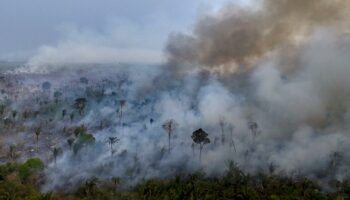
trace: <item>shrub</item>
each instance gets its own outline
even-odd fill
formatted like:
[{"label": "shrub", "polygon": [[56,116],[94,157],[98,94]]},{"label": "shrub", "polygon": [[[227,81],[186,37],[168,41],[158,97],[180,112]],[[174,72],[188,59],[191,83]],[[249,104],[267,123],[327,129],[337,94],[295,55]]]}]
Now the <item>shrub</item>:
[{"label": "shrub", "polygon": [[25,180],[34,173],[37,172],[38,172],[44,169],[44,163],[38,158],[33,158],[28,160],[23,164],[18,167],[18,169],[19,175],[22,180]]}]

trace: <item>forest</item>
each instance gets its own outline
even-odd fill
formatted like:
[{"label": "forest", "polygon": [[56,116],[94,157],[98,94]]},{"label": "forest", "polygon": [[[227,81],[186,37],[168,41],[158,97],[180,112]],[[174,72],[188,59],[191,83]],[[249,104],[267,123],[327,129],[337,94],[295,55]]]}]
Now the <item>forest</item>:
[{"label": "forest", "polygon": [[[262,146],[269,145],[273,138],[264,139],[266,132],[260,122],[237,118],[238,109],[247,105],[236,102],[238,107],[226,107],[232,96],[227,97],[227,91],[216,83],[209,82],[193,83],[191,79],[186,79],[181,82],[168,82],[155,90],[148,86],[164,81],[157,78],[165,72],[152,72],[141,76],[133,77],[134,72],[143,69],[136,66],[130,66],[126,69],[103,66],[87,66],[75,69],[56,71],[46,74],[4,74],[1,78],[1,139],[0,198],[5,199],[344,199],[348,198],[349,186],[347,179],[339,180],[339,176],[346,165],[345,153],[340,151],[330,151],[325,153],[322,166],[312,166],[309,170],[306,162],[300,164],[304,169],[291,170],[282,165],[284,159],[274,161],[270,158],[287,148],[281,146],[281,142],[274,146],[270,153],[264,151]],[[192,91],[196,91],[203,86],[209,94],[206,98],[198,91],[199,98],[206,103],[187,101],[195,98],[186,96]],[[193,116],[187,116],[171,111],[173,109],[187,110]],[[151,82],[139,83],[143,76],[154,77]],[[205,115],[216,116],[203,125],[198,119],[207,120]],[[211,105],[221,112],[214,111],[207,114],[202,109],[211,109]],[[196,86],[185,91],[181,89],[190,83]],[[293,145],[297,141],[284,141],[286,146]],[[221,98],[229,101],[220,105]],[[218,98],[210,99],[213,92]],[[182,105],[177,102],[185,102],[191,105]],[[296,157],[288,162],[298,162]],[[236,124],[229,119],[237,119]],[[235,90],[237,96],[241,91]],[[102,75],[96,77],[97,72]]]},{"label": "forest", "polygon": [[[18,6],[13,1],[0,1],[0,27],[10,30],[0,40],[0,81],[0,200],[41,200],[165,199],[217,200],[234,199],[339,199],[350,199],[350,28],[350,0],[260,0],[226,2],[209,9],[199,2],[217,2],[205,0],[178,2],[154,0],[154,4],[141,1],[76,1],[61,0],[58,4],[32,1],[27,6]],[[198,15],[195,19],[194,7],[198,7]],[[16,17],[6,10],[14,9]],[[71,5],[73,9],[66,8],[66,3]],[[84,13],[81,8],[90,8]],[[191,24],[190,31],[185,27]]]}]

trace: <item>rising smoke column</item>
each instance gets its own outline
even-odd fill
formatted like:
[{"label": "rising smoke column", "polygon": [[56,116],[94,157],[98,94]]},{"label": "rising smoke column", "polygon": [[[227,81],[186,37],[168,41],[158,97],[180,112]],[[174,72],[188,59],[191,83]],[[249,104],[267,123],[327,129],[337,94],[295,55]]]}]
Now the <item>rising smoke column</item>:
[{"label": "rising smoke column", "polygon": [[245,8],[229,5],[222,9],[219,13],[202,16],[195,26],[193,33],[191,35],[179,33],[175,33],[171,35],[166,48],[170,62],[178,67],[182,65],[192,66],[200,65],[215,70],[228,71],[235,72],[246,71],[254,65],[259,59],[272,52],[285,50],[289,54],[309,37],[315,29],[322,27],[330,27],[344,31],[347,26],[347,22],[350,17],[350,2],[345,0],[337,0],[333,1],[323,0],[260,0],[254,2],[254,7]]}]

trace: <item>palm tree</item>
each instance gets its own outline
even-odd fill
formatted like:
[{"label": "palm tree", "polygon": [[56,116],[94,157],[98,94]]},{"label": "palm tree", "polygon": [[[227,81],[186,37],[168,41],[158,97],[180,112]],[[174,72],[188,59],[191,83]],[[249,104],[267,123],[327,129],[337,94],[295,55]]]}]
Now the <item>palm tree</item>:
[{"label": "palm tree", "polygon": [[118,141],[121,140],[116,137],[109,137],[108,140],[108,142],[110,146],[111,156],[113,155],[113,147],[114,143],[120,142]]},{"label": "palm tree", "polygon": [[73,122],[75,115],[74,117],[74,113],[72,113],[70,114],[70,118],[71,124]]},{"label": "palm tree", "polygon": [[56,166],[56,163],[57,157],[60,151],[60,149],[55,147],[52,149],[52,151],[54,158],[54,162]]},{"label": "palm tree", "polygon": [[2,116],[4,114],[5,110],[5,105],[1,104],[0,105],[0,116]]},{"label": "palm tree", "polygon": [[17,111],[15,110],[13,111],[12,112],[12,117],[15,121],[15,119],[17,115]]},{"label": "palm tree", "polygon": [[167,132],[168,136],[168,151],[170,154],[170,148],[171,150],[170,144],[171,136],[178,125],[175,120],[171,119],[167,121],[162,125],[162,126],[165,131]]},{"label": "palm tree", "polygon": [[67,113],[67,112],[64,108],[62,111],[62,119],[64,119]]},{"label": "palm tree", "polygon": [[202,150],[205,144],[209,144],[210,143],[210,139],[208,137],[208,133],[207,133],[201,128],[193,132],[191,137],[194,142],[200,145],[200,152],[199,159],[201,162],[201,156]]},{"label": "palm tree", "polygon": [[230,124],[228,128],[230,132],[230,148],[233,147],[235,152],[236,152],[236,148],[233,137],[234,126]]},{"label": "palm tree", "polygon": [[39,143],[38,145],[39,141],[39,137],[41,133],[41,129],[39,126],[37,129],[36,127],[34,134],[35,132],[36,142],[36,150],[38,153],[38,149]]},{"label": "palm tree", "polygon": [[221,143],[224,144],[226,140],[225,137],[224,128],[225,130],[226,123],[224,119],[222,117],[219,121],[219,123],[221,130]]},{"label": "palm tree", "polygon": [[124,105],[125,107],[126,101],[127,100],[120,100],[119,103],[119,108],[120,106],[119,111],[119,124],[122,125],[123,110]]},{"label": "palm tree", "polygon": [[70,148],[71,150],[73,145],[73,144],[75,140],[76,139],[71,138],[66,140],[68,141],[67,142]]}]

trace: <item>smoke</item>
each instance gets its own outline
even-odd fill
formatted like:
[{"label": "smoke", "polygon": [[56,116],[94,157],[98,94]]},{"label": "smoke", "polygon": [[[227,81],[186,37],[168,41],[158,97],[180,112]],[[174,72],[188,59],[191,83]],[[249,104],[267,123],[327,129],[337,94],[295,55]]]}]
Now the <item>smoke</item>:
[{"label": "smoke", "polygon": [[24,67],[17,69],[18,73],[45,73],[69,67],[96,64],[133,64],[154,65],[163,62],[163,56],[161,50],[157,49],[157,44],[151,44],[151,42],[145,42],[140,36],[141,31],[144,37],[151,41],[156,37],[150,29],[154,28],[159,28],[157,24],[147,29],[138,26],[130,22],[121,20],[115,20],[110,22],[100,31],[95,31],[88,29],[79,28],[71,25],[66,25],[59,28],[61,34],[61,38],[56,44],[46,45],[42,45],[37,51],[35,55],[28,60]]},{"label": "smoke", "polygon": [[324,0],[312,0],[308,1],[298,0],[294,1],[288,0],[277,1],[273,0],[261,0],[255,2],[255,6],[245,7],[244,8],[232,5],[229,5],[216,14],[203,16],[197,23],[191,35],[179,33],[175,33],[170,36],[166,49],[171,63],[178,67],[182,65],[198,66],[203,66],[215,71],[236,73],[247,71],[252,67],[263,57],[275,51],[291,51],[299,46],[308,39],[315,29],[322,27],[330,27],[343,30],[348,25],[350,2],[343,0],[330,1]]},{"label": "smoke", "polygon": [[[50,163],[46,171],[47,179],[43,189],[63,188],[80,182],[91,176],[108,179],[114,176],[121,177],[126,183],[133,184],[148,178],[165,178],[181,173],[193,172],[200,169],[212,177],[224,173],[228,161],[234,161],[247,173],[267,172],[290,177],[306,176],[326,183],[331,179],[343,180],[350,177],[350,138],[349,134],[350,112],[350,66],[350,38],[346,31],[346,22],[350,3],[346,1],[287,0],[279,1],[265,0],[256,8],[241,8],[228,6],[217,14],[204,17],[197,24],[193,35],[176,34],[171,36],[167,48],[169,63],[153,66],[108,64],[85,67],[74,65],[63,70],[48,70],[46,74],[7,74],[11,86],[0,85],[6,92],[0,96],[9,108],[3,118],[10,117],[13,109],[39,110],[43,114],[29,119],[16,119],[24,125],[19,129],[24,133],[30,133],[34,127],[42,124],[44,136],[49,138],[40,142],[40,155]],[[69,150],[66,140],[75,136],[61,130],[82,126],[95,136],[96,142],[76,154]],[[191,133],[201,127],[209,133],[210,143],[204,147],[202,160],[198,160],[199,148],[196,144],[193,150]],[[169,154],[167,135],[161,124],[170,119],[174,119],[178,125],[173,134]],[[77,97],[86,97],[88,101],[84,114],[80,117],[72,105]],[[52,155],[46,154],[49,145],[58,146],[65,149],[55,165],[52,161]],[[115,151],[112,156],[107,141],[108,137],[118,137],[121,141],[115,145]],[[75,114],[75,119],[61,118],[62,109]],[[62,91],[63,97],[56,105],[53,96],[54,91]],[[51,90],[43,90],[39,84],[49,80],[52,85]],[[28,149],[33,148],[35,142],[27,138],[23,145]],[[119,100],[126,100],[120,120]],[[218,70],[234,72],[221,75],[209,72]],[[37,102],[37,98],[51,100],[48,104]],[[78,80],[84,76],[90,81],[84,84]],[[256,121],[257,126],[254,131],[249,125]],[[44,125],[45,119],[53,119]],[[10,139],[1,141],[16,141]]]}]

